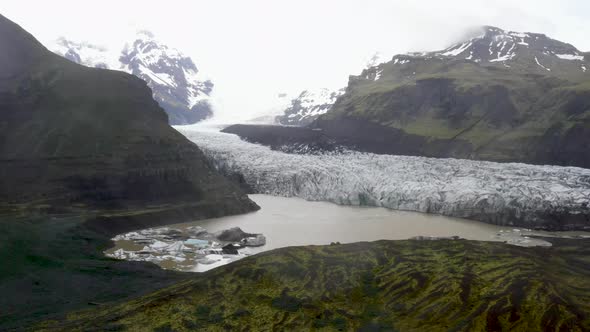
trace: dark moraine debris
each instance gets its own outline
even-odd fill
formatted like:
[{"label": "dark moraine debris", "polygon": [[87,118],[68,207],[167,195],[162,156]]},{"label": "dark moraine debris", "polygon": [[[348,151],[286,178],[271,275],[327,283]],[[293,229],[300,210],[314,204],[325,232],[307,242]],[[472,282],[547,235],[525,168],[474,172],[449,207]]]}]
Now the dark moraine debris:
[{"label": "dark moraine debris", "polygon": [[243,248],[244,247],[238,244],[234,244],[232,243],[222,247],[222,250],[223,254],[232,255],[238,255],[239,253],[239,251],[238,250]]},{"label": "dark moraine debris", "polygon": [[[281,150],[287,152],[303,152],[307,153],[316,151],[320,152],[325,151],[333,151],[337,148],[336,140],[330,137],[320,130],[315,130],[305,127],[293,127],[269,125],[248,125],[238,124],[227,127],[221,132],[236,134],[248,142],[260,144],[268,146],[275,150]],[[337,142],[343,145],[343,142]]]},{"label": "dark moraine debris", "polygon": [[[246,141],[268,146],[275,150],[279,150],[290,153],[307,153],[336,151],[344,149],[380,154],[421,155],[432,157],[440,157],[453,156],[457,152],[464,153],[469,150],[469,146],[462,141],[434,140],[416,135],[408,135],[398,129],[385,127],[368,121],[342,119],[330,121],[324,121],[320,119],[308,127],[294,127],[263,125],[233,125],[226,128],[221,132],[236,134]],[[431,152],[423,149],[430,149],[428,143],[433,147]]]}]

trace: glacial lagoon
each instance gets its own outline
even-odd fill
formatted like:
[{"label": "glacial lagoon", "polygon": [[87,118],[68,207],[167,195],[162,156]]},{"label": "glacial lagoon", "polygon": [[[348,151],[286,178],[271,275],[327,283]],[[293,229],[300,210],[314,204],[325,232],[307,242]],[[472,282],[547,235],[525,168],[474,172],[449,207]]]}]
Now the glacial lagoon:
[{"label": "glacial lagoon", "polygon": [[[183,271],[202,272],[260,252],[288,246],[323,245],[334,243],[347,243],[365,241],[410,239],[418,237],[422,239],[456,237],[470,240],[506,242],[511,245],[530,246],[551,246],[550,242],[537,236],[550,237],[554,236],[567,237],[590,237],[590,233],[582,232],[566,232],[552,233],[494,225],[463,219],[443,216],[373,207],[344,206],[331,203],[307,201],[299,198],[288,198],[257,194],[249,197],[262,207],[259,211],[247,214],[171,225],[118,235],[115,239],[115,246],[104,253],[108,256],[123,259],[154,262],[163,268]],[[196,229],[205,230],[211,234],[237,227],[248,233],[263,234],[266,240],[265,245],[240,248],[237,254],[228,254],[221,251],[223,243],[190,239],[190,233]]]}]

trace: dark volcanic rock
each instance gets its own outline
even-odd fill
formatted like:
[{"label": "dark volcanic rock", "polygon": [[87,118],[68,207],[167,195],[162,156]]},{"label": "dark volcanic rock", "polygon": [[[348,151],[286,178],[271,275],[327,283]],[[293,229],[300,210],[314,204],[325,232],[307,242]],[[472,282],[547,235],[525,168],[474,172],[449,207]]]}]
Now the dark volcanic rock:
[{"label": "dark volcanic rock", "polygon": [[341,119],[332,121],[325,121],[319,120],[314,123],[315,128],[309,127],[289,127],[262,125],[235,125],[225,128],[223,132],[235,134],[250,142],[269,146],[273,149],[293,153],[309,153],[331,151],[337,151],[344,148],[364,152],[383,154],[418,155],[424,155],[432,157],[458,156],[470,151],[470,143],[459,140],[451,142],[441,139],[428,142],[427,138],[417,135],[408,135],[398,129],[385,127],[370,122]]},{"label": "dark volcanic rock", "polygon": [[256,234],[253,234],[247,233],[243,231],[238,227],[234,227],[226,230],[221,231],[220,233],[216,234],[217,239],[221,241],[234,242],[239,242],[244,238],[256,236]]},{"label": "dark volcanic rock", "polygon": [[208,164],[199,148],[169,126],[165,112],[158,106],[145,82],[127,73],[85,67],[71,62],[50,52],[17,25],[0,16],[0,46],[3,50],[0,55],[0,175],[2,182],[0,189],[0,202],[46,204],[69,207],[73,204],[119,208],[142,207],[166,204],[171,208],[185,209],[182,214],[203,216],[245,212],[257,208],[242,192],[220,175]]},{"label": "dark volcanic rock", "polygon": [[234,244],[229,244],[225,246],[222,249],[223,254],[232,255],[238,255],[239,253],[239,251],[238,250],[243,248],[242,246]]},{"label": "dark volcanic rock", "polygon": [[245,125],[240,124],[230,126],[222,130],[222,132],[236,134],[247,141],[265,145],[277,150],[283,150],[286,152],[298,152],[300,148],[305,153],[316,151],[331,151],[336,149],[335,140],[330,138],[321,131],[315,131],[306,127],[288,127],[269,125]]}]

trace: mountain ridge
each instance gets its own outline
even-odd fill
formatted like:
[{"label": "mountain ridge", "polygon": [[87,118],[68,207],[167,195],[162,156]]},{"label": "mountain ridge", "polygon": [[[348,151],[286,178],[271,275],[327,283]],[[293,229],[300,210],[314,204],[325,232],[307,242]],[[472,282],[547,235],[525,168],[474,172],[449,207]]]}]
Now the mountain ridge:
[{"label": "mountain ridge", "polygon": [[[311,131],[319,131],[333,144],[361,151],[390,154],[399,154],[446,158],[476,159],[493,161],[590,167],[590,67],[586,54],[569,44],[557,41],[542,34],[509,32],[488,26],[478,35],[439,51],[395,55],[390,61],[367,68],[359,75],[350,77],[346,92],[338,98],[332,108],[308,126],[309,138],[318,135]],[[249,140],[277,147],[281,131],[288,138],[287,130],[271,128],[244,131],[242,127],[225,129]],[[298,137],[307,136],[298,131]]]},{"label": "mountain ridge", "polygon": [[255,204],[247,199],[244,193],[215,171],[207,162],[198,147],[168,125],[166,114],[153,98],[150,89],[143,80],[123,72],[86,67],[74,63],[49,51],[32,36],[4,17],[0,15],[0,45],[9,52],[3,52],[0,68],[0,144],[3,184],[0,188],[0,200],[16,207],[26,205],[65,208],[74,206],[115,209],[174,203],[172,209],[183,205],[194,213],[216,215],[246,212],[256,208]]},{"label": "mountain ridge", "polygon": [[210,96],[214,86],[210,79],[201,79],[198,69],[193,60],[176,49],[169,47],[156,39],[150,31],[143,30],[138,32],[132,41],[126,43],[120,51],[112,51],[108,48],[86,42],[75,42],[61,37],[48,47],[54,52],[76,63],[91,67],[123,71],[134,75],[144,80],[153,91],[154,98],[167,113],[171,124],[176,125],[196,123],[212,116],[213,112],[210,102]]}]

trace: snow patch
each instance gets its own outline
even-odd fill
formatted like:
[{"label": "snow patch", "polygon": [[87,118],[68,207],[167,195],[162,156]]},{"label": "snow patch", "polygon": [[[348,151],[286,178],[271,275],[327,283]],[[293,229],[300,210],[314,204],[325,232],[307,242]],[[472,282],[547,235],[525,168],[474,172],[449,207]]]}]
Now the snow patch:
[{"label": "snow patch", "polygon": [[520,45],[523,45],[528,47],[529,45],[529,43],[526,43],[524,39],[525,38],[521,38],[521,41],[517,43]]},{"label": "snow patch", "polygon": [[466,50],[472,45],[472,41],[471,41],[458,45],[456,45],[448,49],[448,51],[440,54],[443,56],[456,56],[462,53]]},{"label": "snow patch", "polygon": [[561,59],[573,61],[582,61],[584,60],[584,56],[579,55],[575,54],[556,54],[554,55]]},{"label": "snow patch", "polygon": [[502,62],[510,60],[514,58],[516,54],[512,52],[510,52],[504,55],[505,56],[500,56],[500,53],[498,53],[498,58],[494,59],[491,59],[490,62]]},{"label": "snow patch", "polygon": [[380,79],[382,75],[383,71],[383,69],[381,69],[377,71],[375,77],[374,81],[375,80],[376,81]]},{"label": "snow patch", "polygon": [[524,38],[530,38],[530,35],[527,33],[517,32],[511,31],[510,30],[509,35],[520,38],[524,40]]},{"label": "snow patch", "polygon": [[541,64],[536,56],[535,55],[535,60],[538,66],[539,66],[548,71],[551,71],[551,69],[546,67]]}]

